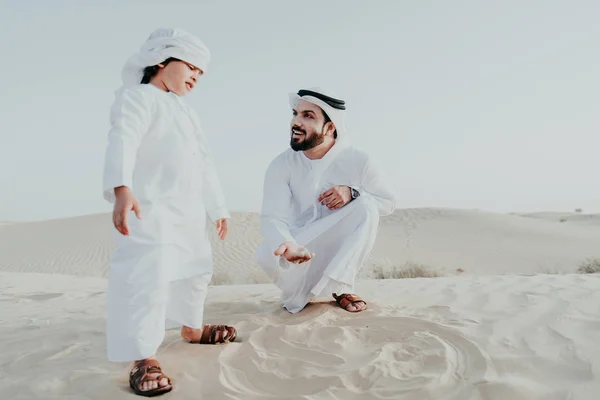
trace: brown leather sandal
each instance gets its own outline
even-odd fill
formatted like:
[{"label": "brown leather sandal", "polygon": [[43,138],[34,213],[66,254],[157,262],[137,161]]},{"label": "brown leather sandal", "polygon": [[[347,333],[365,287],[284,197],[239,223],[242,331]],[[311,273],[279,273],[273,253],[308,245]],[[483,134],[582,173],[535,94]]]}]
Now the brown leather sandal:
[{"label": "brown leather sandal", "polygon": [[[333,292],[333,297],[335,298],[336,302],[340,307],[349,312],[359,312],[364,311],[367,307],[367,303],[363,299],[358,296],[354,294],[342,294],[338,296]],[[364,308],[354,311],[347,310],[347,306],[351,304],[357,306],[355,303],[364,303]]]},{"label": "brown leather sandal", "polygon": [[[139,362],[136,362],[130,373],[129,380],[130,386],[135,394],[146,397],[152,397],[164,394],[170,392],[173,388],[172,383],[170,378],[162,373],[162,370],[158,361],[154,359],[147,359]],[[142,390],[142,383],[150,381],[159,381],[165,377],[169,383],[165,386],[158,386],[157,388],[148,390]],[[158,373],[159,375],[155,377],[151,377],[150,374],[155,374]]]},{"label": "brown leather sandal", "polygon": [[223,325],[204,325],[201,336],[199,341],[194,341],[190,343],[203,344],[219,344],[233,342],[237,336],[237,332],[235,328],[231,326]]}]

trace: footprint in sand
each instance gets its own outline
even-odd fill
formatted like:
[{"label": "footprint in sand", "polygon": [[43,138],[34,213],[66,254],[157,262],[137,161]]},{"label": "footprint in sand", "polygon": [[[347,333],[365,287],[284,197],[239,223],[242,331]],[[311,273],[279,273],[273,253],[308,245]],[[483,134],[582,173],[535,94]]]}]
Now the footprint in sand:
[{"label": "footprint in sand", "polygon": [[230,346],[220,354],[221,369],[220,380],[225,387],[243,397],[266,396],[283,399],[304,396],[308,398],[332,398],[352,394],[352,398],[398,399],[453,398],[469,398],[475,384],[482,381],[487,371],[486,357],[477,346],[452,328],[429,321],[406,317],[378,317],[332,318],[332,313],[327,313],[298,325],[264,325],[252,333],[248,340],[238,346]]}]

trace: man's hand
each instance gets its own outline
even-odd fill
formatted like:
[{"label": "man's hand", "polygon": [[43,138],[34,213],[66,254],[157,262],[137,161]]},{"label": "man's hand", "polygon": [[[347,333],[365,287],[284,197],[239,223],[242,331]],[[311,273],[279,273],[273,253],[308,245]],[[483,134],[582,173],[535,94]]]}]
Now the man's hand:
[{"label": "man's hand", "polygon": [[334,210],[342,207],[349,203],[352,199],[351,191],[350,187],[346,186],[337,186],[330,189],[323,193],[319,196],[318,201],[325,206],[330,210]]},{"label": "man's hand", "polygon": [[220,240],[224,240],[227,236],[228,232],[228,219],[226,218],[222,218],[216,221],[216,227],[218,235],[220,239]]},{"label": "man's hand", "polygon": [[287,261],[295,264],[299,264],[308,261],[313,258],[315,254],[310,252],[306,249],[292,242],[284,242],[274,253],[275,256],[284,256]]},{"label": "man's hand", "polygon": [[116,229],[123,235],[128,236],[129,234],[129,226],[127,221],[130,211],[133,210],[137,218],[141,220],[141,212],[139,204],[130,188],[125,186],[121,186],[114,189],[116,199],[113,212],[113,223]]}]

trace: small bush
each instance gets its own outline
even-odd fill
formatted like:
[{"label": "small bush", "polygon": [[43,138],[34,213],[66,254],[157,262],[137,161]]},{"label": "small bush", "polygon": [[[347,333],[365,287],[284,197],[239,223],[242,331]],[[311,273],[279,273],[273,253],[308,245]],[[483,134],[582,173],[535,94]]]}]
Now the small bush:
[{"label": "small bush", "polygon": [[540,271],[541,274],[552,275],[558,275],[563,273],[559,271],[559,270],[551,268],[541,268]]},{"label": "small bush", "polygon": [[581,264],[577,270],[579,273],[586,274],[600,273],[600,259],[588,259]]},{"label": "small bush", "polygon": [[439,277],[439,274],[422,265],[409,263],[407,263],[403,266],[399,266],[390,268],[376,267],[373,271],[373,275],[374,279],[396,279],[419,278],[430,278]]}]

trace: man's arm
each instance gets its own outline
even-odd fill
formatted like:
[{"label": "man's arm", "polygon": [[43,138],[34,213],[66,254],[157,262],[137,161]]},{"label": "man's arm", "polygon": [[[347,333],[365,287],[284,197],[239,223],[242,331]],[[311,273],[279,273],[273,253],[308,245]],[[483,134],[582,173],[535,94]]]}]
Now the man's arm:
[{"label": "man's arm", "polygon": [[360,196],[368,196],[374,199],[380,215],[385,216],[392,214],[395,208],[396,204],[395,196],[390,189],[379,167],[368,157],[367,157],[361,172],[361,187],[356,189],[360,192]]},{"label": "man's arm", "polygon": [[306,262],[313,258],[315,253],[310,253],[307,249],[298,244],[289,229],[289,213],[292,201],[292,195],[289,183],[289,171],[285,163],[284,156],[279,156],[269,166],[266,173],[263,192],[263,202],[261,216],[261,231],[264,237],[266,245],[273,251],[273,264],[285,269],[289,268],[290,264],[298,264]]},{"label": "man's arm", "polygon": [[279,248],[282,243],[287,242],[297,243],[289,230],[289,213],[291,205],[292,195],[289,183],[288,170],[284,163],[284,159],[280,156],[271,162],[267,170],[264,181],[263,192],[263,198],[260,223],[261,228],[261,232],[268,246],[274,251]]}]

